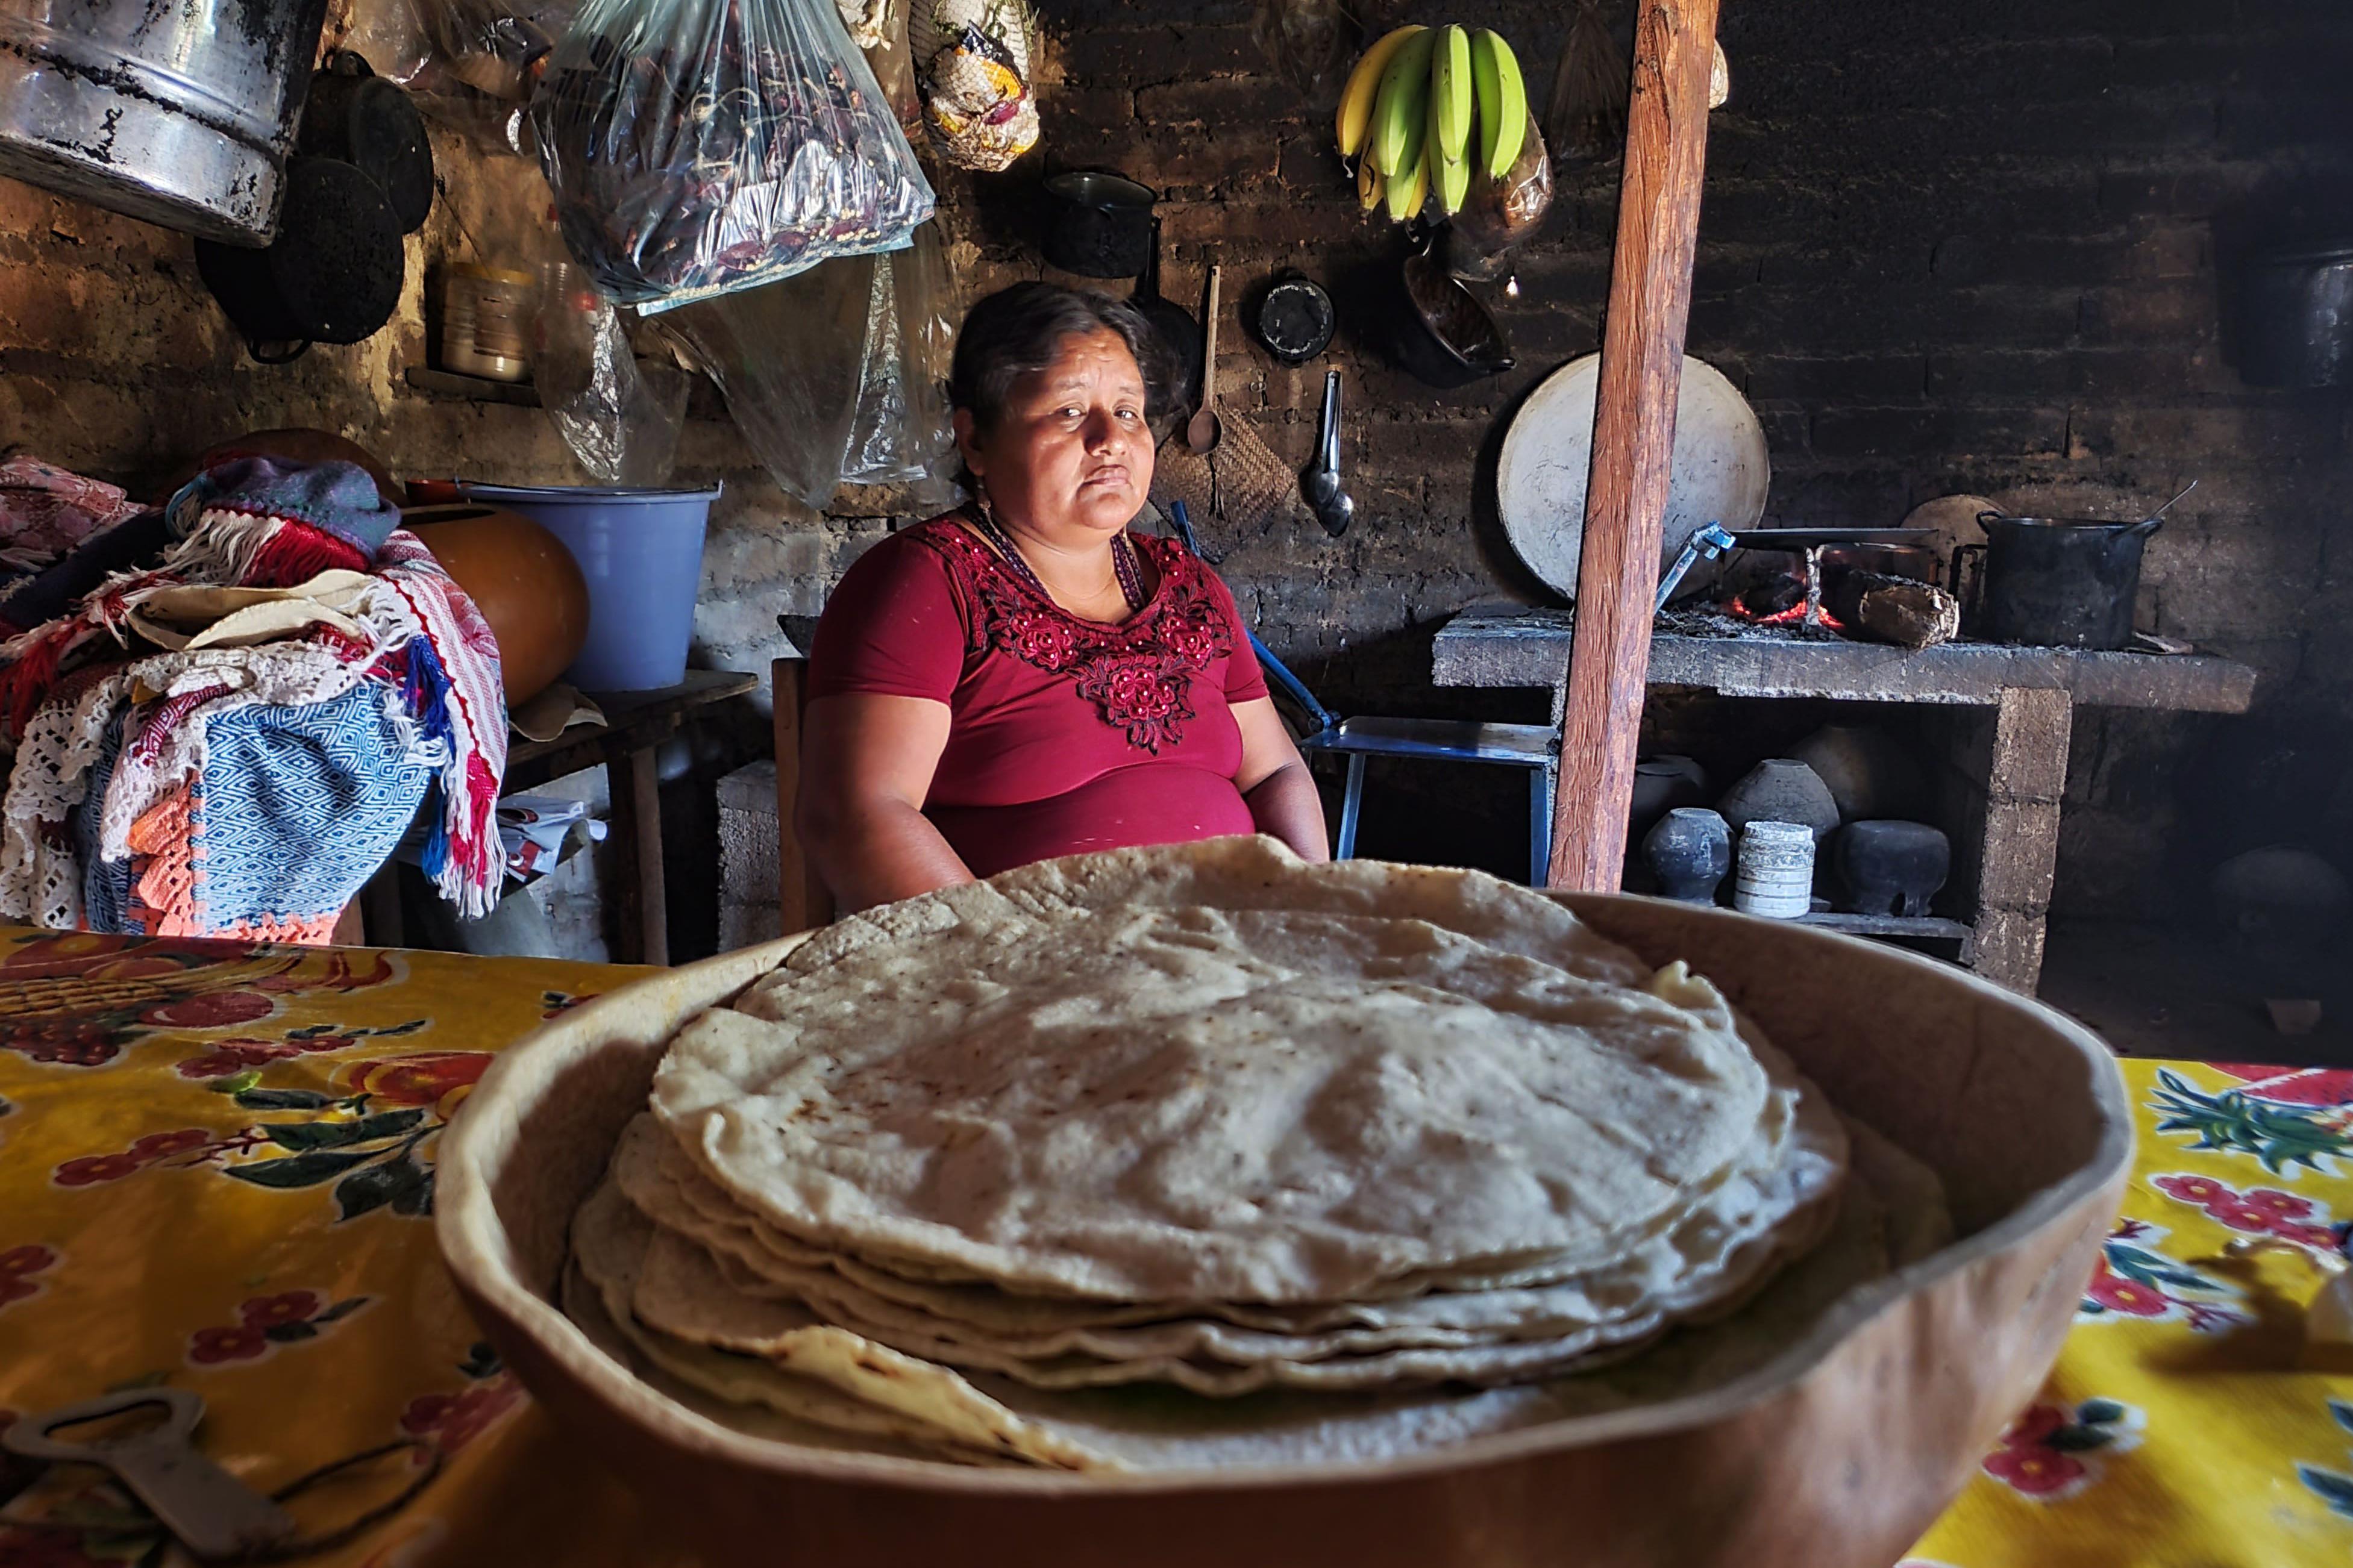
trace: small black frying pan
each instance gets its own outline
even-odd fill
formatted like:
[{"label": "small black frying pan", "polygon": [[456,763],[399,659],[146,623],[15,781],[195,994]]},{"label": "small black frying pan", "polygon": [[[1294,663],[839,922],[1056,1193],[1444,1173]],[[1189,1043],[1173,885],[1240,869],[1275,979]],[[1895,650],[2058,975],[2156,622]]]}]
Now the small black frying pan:
[{"label": "small black frying pan", "polygon": [[1160,296],[1160,221],[1156,215],[1151,220],[1152,244],[1145,270],[1129,300],[1145,317],[1163,346],[1166,409],[1154,411],[1156,425],[1164,413],[1188,416],[1198,404],[1201,381],[1202,328],[1189,310]]},{"label": "small black frying pan", "polygon": [[348,344],[364,340],[385,325],[396,307],[406,275],[402,232],[389,199],[375,180],[349,163],[300,155],[289,161],[277,237],[270,245],[255,250],[201,239],[195,242],[198,270],[206,286],[245,339],[256,362],[283,364],[300,356],[312,343]]},{"label": "small black frying pan", "polygon": [[297,136],[296,152],[351,163],[383,186],[402,233],[416,233],[427,217],[435,190],[435,168],[429,139],[421,114],[400,85],[375,75],[364,58],[353,51],[339,49],[311,80]]}]

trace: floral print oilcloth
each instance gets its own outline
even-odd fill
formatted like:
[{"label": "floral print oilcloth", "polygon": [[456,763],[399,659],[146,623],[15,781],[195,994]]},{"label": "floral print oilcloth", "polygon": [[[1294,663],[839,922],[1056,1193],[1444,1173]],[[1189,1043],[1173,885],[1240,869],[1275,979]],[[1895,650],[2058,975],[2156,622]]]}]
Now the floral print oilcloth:
[{"label": "floral print oilcloth", "polygon": [[[0,929],[0,1422],[128,1386],[171,1385],[206,1400],[200,1447],[249,1484],[273,1490],[322,1464],[403,1438],[438,1451],[442,1473],[398,1514],[314,1563],[334,1568],[500,1563],[689,1568],[658,1518],[554,1429],[472,1326],[439,1264],[430,1222],[438,1138],[493,1057],[551,1015],[632,978],[628,969],[424,953],[197,943]],[[2125,1061],[2138,1117],[2137,1173],[2052,1379],[2000,1436],[1957,1504],[1906,1560],[1926,1568],[2273,1568],[2353,1563],[2353,1355],[2306,1357],[2299,1310],[2318,1282],[2297,1251],[2333,1246],[2353,1213],[2353,1073]],[[158,1542],[153,1520],[95,1470],[63,1465],[32,1479],[0,1464],[0,1566],[68,1568],[150,1561]],[[305,1524],[332,1526],[332,1507],[305,1500]],[[2278,1244],[2248,1258],[2229,1249],[2242,1237]]]},{"label": "floral print oilcloth", "polygon": [[[2323,1278],[2305,1258],[2340,1248],[2353,1211],[2353,1071],[2126,1060],[2121,1065],[2137,1112],[2136,1173],[2055,1371],[2041,1394],[2004,1432],[1959,1500],[1905,1561],[1908,1568],[2284,1568],[2353,1563],[2353,1347],[2304,1348],[2301,1310]],[[2252,1251],[2232,1243],[2266,1239],[2280,1245]]]},{"label": "floral print oilcloth", "polygon": [[[631,979],[629,969],[421,953],[205,943],[0,929],[0,1423],[127,1386],[169,1384],[205,1398],[201,1449],[251,1485],[272,1490],[322,1464],[405,1437],[438,1450],[442,1472],[413,1503],[353,1544],[311,1561],[332,1565],[554,1560],[538,1548],[641,1536],[636,1500],[561,1452],[512,1374],[481,1342],[440,1266],[430,1221],[438,1136],[497,1052],[564,1007]],[[95,1469],[60,1465],[18,1490],[23,1476],[0,1467],[0,1564],[55,1567],[146,1561],[157,1541],[152,1520]],[[309,1526],[338,1523],[324,1493],[297,1510]]]}]

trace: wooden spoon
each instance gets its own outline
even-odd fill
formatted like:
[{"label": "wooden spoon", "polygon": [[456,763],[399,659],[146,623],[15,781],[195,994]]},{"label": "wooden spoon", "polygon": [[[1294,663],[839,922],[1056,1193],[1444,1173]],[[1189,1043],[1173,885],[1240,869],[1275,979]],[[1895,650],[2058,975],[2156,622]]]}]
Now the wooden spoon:
[{"label": "wooden spoon", "polygon": [[1199,407],[1187,426],[1186,439],[1188,447],[1195,454],[1207,454],[1216,447],[1221,435],[1221,424],[1214,407],[1215,363],[1221,281],[1221,267],[1214,265],[1210,268],[1206,314],[1205,342]]}]

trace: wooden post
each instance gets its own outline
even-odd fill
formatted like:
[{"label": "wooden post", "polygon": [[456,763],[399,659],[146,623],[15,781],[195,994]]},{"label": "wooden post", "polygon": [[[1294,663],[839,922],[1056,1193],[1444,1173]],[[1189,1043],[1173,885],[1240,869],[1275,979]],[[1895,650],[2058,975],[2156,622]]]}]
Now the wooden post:
[{"label": "wooden post", "polygon": [[1638,0],[1629,124],[1583,528],[1572,649],[1562,697],[1562,751],[1548,886],[1612,892],[1620,887],[1660,560],[1700,203],[1716,0]]}]

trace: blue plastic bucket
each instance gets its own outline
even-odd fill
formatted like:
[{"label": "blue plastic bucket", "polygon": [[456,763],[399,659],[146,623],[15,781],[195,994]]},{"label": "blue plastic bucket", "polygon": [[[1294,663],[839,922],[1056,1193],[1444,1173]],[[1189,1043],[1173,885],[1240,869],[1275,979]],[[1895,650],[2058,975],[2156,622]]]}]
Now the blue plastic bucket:
[{"label": "blue plastic bucket", "polygon": [[586,691],[638,691],[674,686],[683,679],[701,577],[702,548],[710,508],[721,488],[694,490],[607,487],[513,487],[459,481],[457,488],[466,498],[510,509],[547,527],[575,556],[586,582],[591,619],[586,645],[563,679]]}]

